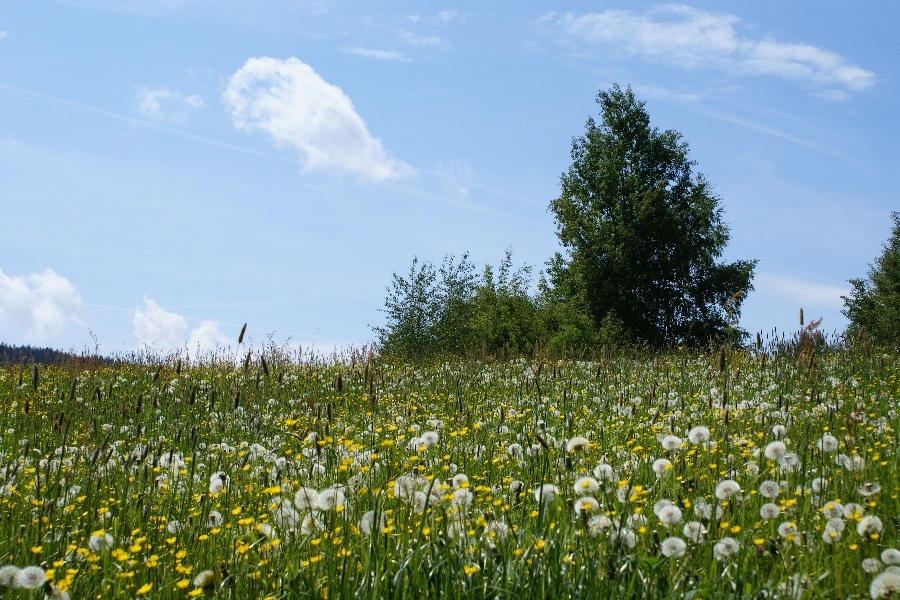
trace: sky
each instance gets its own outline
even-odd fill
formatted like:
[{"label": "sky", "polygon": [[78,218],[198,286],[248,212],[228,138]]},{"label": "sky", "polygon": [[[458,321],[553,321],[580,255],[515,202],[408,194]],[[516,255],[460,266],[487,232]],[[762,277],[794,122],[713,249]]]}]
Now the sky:
[{"label": "sky", "polygon": [[361,2],[146,0],[10,0],[0,12],[0,342],[115,353],[142,349],[202,351],[234,344],[245,321],[248,342],[287,344],[325,352],[372,341],[392,273],[407,271],[414,257],[435,262],[467,252],[476,264],[498,264],[509,247],[516,265],[531,264],[536,275],[560,247],[548,203],[558,196],[573,141],[597,113],[596,94],[614,85],[629,86],[645,104],[653,127],[680,131],[699,172],[713,184],[732,235],[722,260],[758,259],[754,287],[743,307],[741,325],[750,332],[796,332],[800,307],[827,332],[843,331],[842,305],[851,278],[864,277],[888,238],[900,180],[898,98],[900,4],[894,2],[804,1],[649,3],[636,1],[472,2],[395,1]]}]

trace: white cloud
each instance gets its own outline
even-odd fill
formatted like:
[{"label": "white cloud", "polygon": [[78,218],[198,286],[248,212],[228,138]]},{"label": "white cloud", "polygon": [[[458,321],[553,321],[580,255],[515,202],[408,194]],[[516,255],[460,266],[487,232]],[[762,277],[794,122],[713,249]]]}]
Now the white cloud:
[{"label": "white cloud", "polygon": [[8,36],[8,32],[6,31],[0,31],[0,39],[6,38]]},{"label": "white cloud", "polygon": [[850,288],[831,284],[825,284],[802,279],[796,277],[768,272],[760,272],[755,274],[753,283],[757,294],[791,300],[796,306],[814,309],[838,309],[844,306],[841,297],[850,294]]},{"label": "white cloud", "polygon": [[155,120],[184,121],[188,115],[189,109],[198,109],[204,106],[203,98],[196,94],[185,97],[180,93],[170,90],[164,86],[157,86],[152,88],[144,86],[139,86],[136,93],[136,110],[141,116]]},{"label": "white cloud", "polygon": [[422,47],[427,46],[435,46],[446,45],[443,39],[437,36],[419,36],[407,31],[401,31],[398,36],[400,40],[411,46],[418,46]]},{"label": "white cloud", "polygon": [[154,300],[145,296],[143,307],[135,310],[133,316],[134,334],[140,345],[154,348],[163,351],[170,351],[186,347],[189,352],[202,352],[212,351],[219,347],[227,347],[231,341],[219,328],[218,322],[213,320],[202,321],[199,326],[188,331],[189,327],[187,321],[183,316],[159,306]]},{"label": "white cloud", "polygon": [[300,153],[304,170],[344,171],[358,175],[362,179],[376,181],[401,178],[412,173],[412,168],[390,156],[377,138],[373,137],[347,97],[340,88],[327,82],[308,65],[294,57],[283,60],[267,57],[250,59],[230,77],[223,99],[231,114],[236,127],[247,130],[259,129],[269,134],[276,143],[294,148]]},{"label": "white cloud", "polygon": [[410,60],[401,52],[394,51],[371,49],[357,47],[348,49],[347,52],[351,54],[382,60],[393,60],[406,62]]},{"label": "white cloud", "polygon": [[0,140],[0,150],[7,152],[12,151],[18,144],[17,139],[9,132],[4,140]]},{"label": "white cloud", "polygon": [[168,311],[161,307],[153,300],[145,296],[143,310],[136,309],[133,316],[134,334],[142,346],[154,347],[163,350],[173,350],[182,346],[184,342],[184,334],[188,327],[186,320],[181,315]]},{"label": "white cloud", "polygon": [[473,178],[473,172],[467,164],[457,160],[449,164],[443,165],[438,168],[436,172],[441,181],[441,185],[446,193],[464,200],[469,196],[470,191],[468,185],[469,180]]},{"label": "white cloud", "polygon": [[644,13],[637,13],[626,10],[610,10],[576,16],[570,13],[551,20],[570,36],[584,42],[674,65],[685,69],[712,68],[739,75],[774,76],[823,87],[834,86],[854,91],[866,89],[875,83],[875,74],[849,63],[840,55],[814,45],[782,42],[771,39],[756,39],[739,35],[736,29],[740,19],[733,15],[705,11],[682,5],[666,5]]},{"label": "white cloud", "polygon": [[188,339],[187,346],[189,351],[198,351],[201,353],[227,347],[233,341],[220,330],[218,322],[211,320],[206,320],[190,332]]},{"label": "white cloud", "polygon": [[0,332],[7,339],[19,339],[28,344],[47,343],[69,322],[77,322],[77,317],[82,307],[82,300],[75,288],[68,280],[48,269],[42,273],[34,273],[24,276],[9,277],[0,270]]}]

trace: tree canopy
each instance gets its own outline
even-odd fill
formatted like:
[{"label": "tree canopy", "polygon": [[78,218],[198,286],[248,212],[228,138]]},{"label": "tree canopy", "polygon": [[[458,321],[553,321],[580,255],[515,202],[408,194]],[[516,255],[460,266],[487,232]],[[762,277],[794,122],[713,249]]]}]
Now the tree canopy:
[{"label": "tree canopy", "polygon": [[695,163],[688,159],[688,146],[677,131],[652,129],[643,103],[636,100],[630,88],[623,90],[615,86],[598,94],[597,101],[601,107],[601,123],[588,118],[585,134],[573,140],[570,169],[561,177],[561,195],[550,203],[565,256],[559,253],[550,261],[546,289],[551,303],[573,306],[584,312],[601,337],[617,331],[629,342],[653,345],[708,343],[710,338],[734,340],[746,334],[736,327],[741,305],[750,289],[755,261],[718,262],[731,234],[723,222],[720,201],[703,175],[691,173]]},{"label": "tree canopy", "polygon": [[869,269],[867,278],[849,280],[852,287],[850,295],[842,297],[846,308],[841,312],[849,319],[848,333],[850,337],[857,337],[862,332],[868,339],[878,344],[889,345],[896,345],[900,339],[900,212],[893,212],[891,216],[893,223],[891,238],[884,246],[882,254]]}]

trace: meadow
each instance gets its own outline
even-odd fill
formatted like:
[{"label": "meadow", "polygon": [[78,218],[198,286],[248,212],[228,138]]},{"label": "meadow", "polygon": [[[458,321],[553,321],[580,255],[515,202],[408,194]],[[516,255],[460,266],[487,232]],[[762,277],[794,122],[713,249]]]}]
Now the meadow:
[{"label": "meadow", "polygon": [[542,598],[879,598],[900,594],[900,470],[896,457],[899,391],[897,354],[774,343],[718,354],[679,350],[661,354],[625,352],[577,362],[542,356],[504,361],[455,359],[424,364],[396,363],[361,352],[331,360],[290,357],[272,349],[192,361],[172,355],[113,365],[74,362],[50,367],[0,366],[0,595],[4,598]]}]

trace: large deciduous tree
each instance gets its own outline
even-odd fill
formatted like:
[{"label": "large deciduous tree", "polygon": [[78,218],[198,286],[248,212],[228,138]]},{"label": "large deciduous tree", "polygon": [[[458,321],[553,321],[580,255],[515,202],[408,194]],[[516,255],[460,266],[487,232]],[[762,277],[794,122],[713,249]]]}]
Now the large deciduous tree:
[{"label": "large deciduous tree", "polygon": [[867,279],[853,279],[849,281],[852,286],[851,295],[843,297],[845,308],[842,312],[849,319],[848,334],[854,338],[862,332],[875,343],[887,345],[897,345],[900,340],[900,213],[894,211],[891,216],[894,223],[890,240],[885,244],[882,255],[870,267]]},{"label": "large deciduous tree", "polygon": [[718,262],[731,234],[723,222],[720,201],[703,175],[691,173],[695,163],[688,159],[688,147],[677,131],[651,129],[647,111],[630,90],[615,86],[598,94],[602,120],[599,124],[589,117],[584,135],[573,140],[571,167],[562,177],[561,194],[550,205],[566,255],[558,254],[550,261],[548,289],[554,303],[578,307],[586,314],[601,339],[612,330],[626,337],[621,341],[656,345],[708,343],[710,339],[735,341],[746,334],[736,326],[742,302],[750,290],[755,261]]}]

